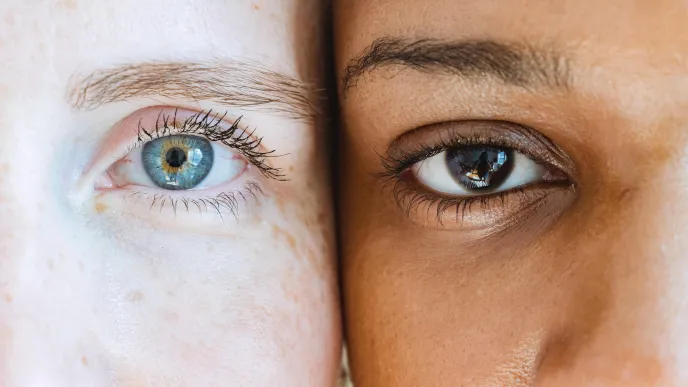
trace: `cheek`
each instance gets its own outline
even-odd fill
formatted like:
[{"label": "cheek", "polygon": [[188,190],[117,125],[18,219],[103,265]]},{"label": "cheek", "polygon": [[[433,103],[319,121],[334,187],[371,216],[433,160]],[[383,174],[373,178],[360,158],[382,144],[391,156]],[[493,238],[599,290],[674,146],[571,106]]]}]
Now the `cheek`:
[{"label": "cheek", "polygon": [[[226,227],[232,231],[210,236],[171,233],[135,224],[125,225],[110,221],[95,203],[90,220],[70,221],[47,214],[29,230],[21,221],[1,230],[0,246],[3,258],[0,274],[0,341],[7,350],[0,364],[26,370],[25,375],[36,373],[64,377],[91,375],[88,380],[107,380],[113,376],[124,383],[135,385],[160,379],[178,377],[183,368],[184,377],[202,384],[211,383],[220,375],[250,385],[271,385],[275,380],[304,379],[295,369],[322,374],[322,379],[332,379],[333,364],[327,364],[326,371],[310,369],[303,364],[321,365],[324,359],[336,359],[338,328],[336,285],[329,239],[316,227],[318,216],[290,205],[291,219],[268,207],[263,214],[274,222],[256,221],[239,231],[235,223]],[[67,366],[57,369],[55,358],[65,359]]]}]

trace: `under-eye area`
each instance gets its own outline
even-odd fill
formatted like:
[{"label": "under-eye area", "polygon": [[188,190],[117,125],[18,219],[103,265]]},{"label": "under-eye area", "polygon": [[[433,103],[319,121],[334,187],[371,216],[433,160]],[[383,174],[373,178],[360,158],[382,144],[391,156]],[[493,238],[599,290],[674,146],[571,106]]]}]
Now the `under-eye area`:
[{"label": "under-eye area", "polygon": [[181,212],[195,211],[199,214],[214,212],[223,220],[226,213],[237,218],[243,205],[259,205],[264,191],[263,186],[266,181],[286,181],[286,176],[280,168],[273,166],[271,159],[278,157],[275,149],[267,148],[256,129],[247,129],[241,117],[229,119],[226,114],[209,111],[194,112],[170,107],[151,107],[139,110],[118,123],[103,147],[102,158],[95,164],[98,170],[104,171],[96,181],[95,189],[99,192],[96,205],[97,209],[111,208],[113,203],[125,212],[142,218],[170,213],[175,217]]},{"label": "under-eye area", "polygon": [[502,121],[459,121],[428,125],[406,132],[392,142],[380,161],[385,171],[381,174],[385,188],[390,188],[397,205],[410,218],[425,225],[444,227],[452,224],[472,228],[492,227],[503,228],[535,214],[543,207],[559,206],[562,210],[575,192],[575,167],[571,159],[553,142],[533,129],[519,124]]}]

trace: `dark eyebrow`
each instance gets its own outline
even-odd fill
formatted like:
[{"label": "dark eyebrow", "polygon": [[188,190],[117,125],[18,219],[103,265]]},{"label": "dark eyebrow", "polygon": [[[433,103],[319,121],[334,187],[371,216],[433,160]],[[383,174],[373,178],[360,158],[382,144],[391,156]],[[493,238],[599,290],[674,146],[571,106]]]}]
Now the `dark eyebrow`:
[{"label": "dark eyebrow", "polygon": [[360,54],[350,60],[345,69],[343,77],[343,86],[345,90],[356,85],[357,79],[366,73],[382,66],[395,65],[427,72],[440,71],[453,73],[464,77],[477,78],[494,77],[508,84],[527,87],[538,85],[553,87],[568,87],[570,83],[569,62],[565,57],[552,50],[532,47],[524,44],[502,43],[491,40],[470,40],[454,42],[447,42],[431,39],[424,39],[412,41],[399,38],[385,37],[376,40]]},{"label": "dark eyebrow", "polygon": [[272,70],[259,63],[230,60],[224,60],[207,63],[193,62],[147,63],[134,64],[108,69],[99,70],[85,76],[73,76],[67,95],[73,108],[91,110],[108,103],[128,100],[137,97],[149,97],[160,96],[175,99],[185,99],[193,101],[207,100],[233,107],[239,107],[278,112],[297,119],[312,120],[319,112],[318,91],[311,85],[288,75]]}]

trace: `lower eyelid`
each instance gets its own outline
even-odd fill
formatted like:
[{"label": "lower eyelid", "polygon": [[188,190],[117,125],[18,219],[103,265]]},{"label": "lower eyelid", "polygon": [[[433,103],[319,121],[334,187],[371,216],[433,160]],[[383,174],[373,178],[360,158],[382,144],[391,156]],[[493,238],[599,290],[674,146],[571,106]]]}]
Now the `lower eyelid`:
[{"label": "lower eyelid", "polygon": [[475,236],[487,236],[506,229],[515,223],[523,221],[539,214],[546,214],[551,217],[567,208],[575,196],[575,186],[567,181],[558,183],[539,183],[510,190],[478,197],[459,198],[455,197],[443,197],[421,191],[414,187],[398,182],[394,188],[394,195],[397,199],[397,204],[406,216],[411,221],[425,227],[444,230],[459,230],[479,232]]},{"label": "lower eyelid", "polygon": [[235,184],[230,187],[221,187],[215,190],[183,191],[166,191],[132,186],[125,189],[101,191],[96,197],[93,203],[93,207],[96,213],[103,215],[112,215],[114,221],[122,221],[137,220],[156,227],[165,228],[196,230],[204,224],[212,225],[223,224],[230,224],[250,214],[254,214],[264,203],[263,188],[259,181],[247,179],[239,185]]}]

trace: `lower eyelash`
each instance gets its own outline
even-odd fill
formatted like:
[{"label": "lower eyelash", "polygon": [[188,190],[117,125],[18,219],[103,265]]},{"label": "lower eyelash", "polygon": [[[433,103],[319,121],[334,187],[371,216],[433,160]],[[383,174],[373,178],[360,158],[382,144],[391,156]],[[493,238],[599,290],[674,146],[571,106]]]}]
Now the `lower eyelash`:
[{"label": "lower eyelash", "polygon": [[251,200],[258,201],[263,194],[261,186],[256,182],[247,182],[244,189],[232,192],[223,192],[215,196],[211,196],[200,198],[172,197],[171,195],[158,193],[151,196],[141,191],[136,191],[127,195],[127,200],[138,200],[144,198],[151,200],[150,210],[157,210],[162,211],[166,206],[171,208],[176,217],[178,211],[197,211],[201,214],[211,211],[215,211],[224,222],[224,215],[229,214],[238,220],[241,204]]},{"label": "lower eyelash", "polygon": [[[505,191],[478,196],[466,197],[445,197],[429,192],[395,176],[387,178],[383,183],[383,189],[391,187],[394,200],[407,217],[411,217],[411,213],[425,206],[427,211],[426,216],[431,217],[431,209],[435,209],[432,215],[438,223],[442,225],[446,212],[454,212],[456,221],[463,221],[467,214],[471,213],[474,205],[480,205],[480,209],[484,211],[493,210],[495,205],[500,205],[503,209],[506,204],[506,200],[515,195],[525,202],[531,202],[519,212],[530,210],[547,197],[537,187],[540,183],[515,188]],[[567,180],[562,182],[546,183],[550,189],[554,183],[561,188],[570,188],[573,184]]]}]

